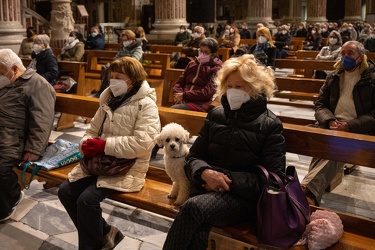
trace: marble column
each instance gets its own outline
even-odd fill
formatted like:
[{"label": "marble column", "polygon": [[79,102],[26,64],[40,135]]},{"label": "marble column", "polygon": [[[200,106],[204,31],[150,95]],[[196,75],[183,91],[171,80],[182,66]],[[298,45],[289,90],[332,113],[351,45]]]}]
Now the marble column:
[{"label": "marble column", "polygon": [[347,22],[355,23],[359,21],[361,22],[363,21],[362,16],[362,8],[361,10],[362,4],[362,0],[345,0],[345,15],[343,19],[346,23]]},{"label": "marble column", "polygon": [[21,19],[21,9],[20,0],[2,0],[0,3],[0,48],[11,48],[14,52],[18,54],[20,45],[23,39],[23,34],[26,33],[26,29],[22,26]]},{"label": "marble column", "polygon": [[256,0],[249,0],[248,5],[248,15],[246,19],[249,24],[249,28],[254,31],[256,28],[257,23],[267,23],[269,24],[269,28],[273,29],[274,27],[272,17],[272,0],[266,0],[262,1]]},{"label": "marble column", "polygon": [[305,21],[312,23],[321,22],[325,22],[327,21],[326,16],[326,0],[308,0],[307,7],[307,20]]},{"label": "marble column", "polygon": [[186,18],[186,0],[155,0],[155,21],[153,25],[154,29],[150,31],[151,34],[160,35],[174,35],[178,32],[180,25],[188,25]]},{"label": "marble column", "polygon": [[51,0],[52,7],[50,24],[51,28],[51,41],[50,46],[56,48],[62,48],[68,37],[70,32],[74,30],[74,26],[75,22],[71,8],[70,4],[72,0]]}]

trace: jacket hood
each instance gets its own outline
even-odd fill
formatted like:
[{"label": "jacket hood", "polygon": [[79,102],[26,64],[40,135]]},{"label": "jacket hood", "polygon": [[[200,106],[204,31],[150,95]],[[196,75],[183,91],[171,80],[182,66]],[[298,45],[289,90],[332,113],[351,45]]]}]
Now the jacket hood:
[{"label": "jacket hood", "polygon": [[330,50],[333,51],[337,49],[342,46],[342,41],[341,34],[338,32],[334,30],[330,32],[334,33],[337,38],[337,43],[333,45],[330,44],[328,45]]},{"label": "jacket hood", "polygon": [[[147,81],[143,81],[140,88],[137,93],[132,96],[131,96],[129,101],[136,101],[143,98],[147,96],[148,97],[152,99],[155,103],[157,98],[155,89],[150,87]],[[105,104],[110,97],[111,91],[109,87],[108,88],[104,90],[102,94],[100,96],[100,105],[101,105]],[[128,101],[127,99],[125,102]]]}]

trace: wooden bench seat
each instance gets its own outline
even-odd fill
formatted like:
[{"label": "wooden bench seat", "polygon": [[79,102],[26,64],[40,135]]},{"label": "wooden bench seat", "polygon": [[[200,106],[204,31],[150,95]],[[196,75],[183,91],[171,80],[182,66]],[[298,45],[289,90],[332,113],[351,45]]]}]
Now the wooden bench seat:
[{"label": "wooden bench seat", "polygon": [[275,62],[275,68],[280,68],[299,69],[303,69],[305,74],[301,75],[296,75],[296,76],[308,78],[312,78],[313,74],[314,74],[314,70],[334,70],[333,66],[335,63],[335,61],[320,60],[316,60],[290,59],[276,59]]},{"label": "wooden bench seat", "polygon": [[[375,137],[344,132],[320,129],[293,124],[284,123],[284,134],[287,146],[287,152],[319,157],[353,163],[370,167],[375,167],[375,155],[372,151],[375,147]],[[114,193],[108,198],[169,217],[174,218],[178,210],[167,197],[171,187],[171,182],[164,169],[150,166],[146,179],[146,184],[140,192],[132,193]],[[367,249],[375,244],[374,234],[375,226],[374,221],[347,214],[338,213],[344,225],[345,233],[338,243],[328,249]],[[254,227],[245,224],[230,227],[214,228],[210,236],[210,243],[223,244],[230,242],[232,248],[245,247],[262,247],[268,249],[272,248],[258,243],[255,236]],[[181,123],[192,135],[197,133],[205,120],[206,114],[202,112],[186,111],[160,107],[159,112],[162,126],[171,121]],[[63,94],[57,94],[56,111],[79,115],[86,111],[85,116],[93,116],[98,106],[98,100],[94,98]],[[67,175],[76,164],[73,164],[49,171],[38,171],[37,178],[41,181],[45,180],[49,183],[46,187],[60,183],[66,179]],[[304,246],[297,246],[290,249],[308,249]],[[321,208],[311,207],[312,211]],[[81,109],[76,109],[77,104]]]}]

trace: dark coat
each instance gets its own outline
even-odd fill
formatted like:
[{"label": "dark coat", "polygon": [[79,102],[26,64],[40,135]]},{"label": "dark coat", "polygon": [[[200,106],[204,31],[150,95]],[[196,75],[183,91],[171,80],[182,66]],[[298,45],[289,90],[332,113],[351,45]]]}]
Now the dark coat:
[{"label": "dark coat", "polygon": [[183,92],[183,98],[184,102],[190,106],[193,110],[207,112],[213,96],[215,92],[214,84],[213,80],[216,75],[217,71],[221,69],[222,65],[222,61],[217,58],[215,59],[203,64],[200,64],[197,59],[190,61],[184,71],[180,76],[174,86],[173,89],[174,92]]},{"label": "dark coat", "polygon": [[261,58],[257,57],[257,56],[254,52],[256,48],[257,44],[254,44],[250,49],[250,54],[254,54],[254,55],[260,62],[266,66],[270,66],[270,67],[274,68],[276,56],[277,54],[277,49],[274,45],[274,47],[269,47],[268,49],[264,50],[264,52],[267,56],[267,58]]},{"label": "dark coat", "polygon": [[98,34],[97,36],[93,37],[90,35],[87,39],[84,49],[89,50],[104,50],[105,46],[105,40],[103,34]]},{"label": "dark coat", "polygon": [[[368,61],[369,67],[362,72],[361,78],[356,84],[353,89],[353,98],[357,115],[357,117],[349,121],[348,122],[351,132],[363,134],[371,134],[375,135],[375,66],[372,61]],[[340,96],[340,75],[344,72],[343,69],[339,69],[328,76],[326,82],[322,87],[315,103],[315,117],[321,127],[328,128],[328,122],[335,119],[334,113]]]},{"label": "dark coat", "polygon": [[36,55],[35,52],[32,52],[31,57],[36,59],[36,69],[37,73],[44,77],[48,82],[52,84],[57,80],[59,73],[58,65],[56,57],[53,53],[51,49],[52,48],[47,48]]},{"label": "dark coat", "polygon": [[240,110],[231,111],[225,94],[221,99],[222,105],[211,110],[208,114],[204,124],[196,140],[190,150],[185,167],[185,171],[189,180],[192,182],[191,194],[194,195],[207,192],[201,185],[205,183],[201,178],[201,173],[206,169],[214,169],[225,173],[233,181],[230,185],[231,193],[240,197],[256,201],[260,192],[264,185],[263,175],[254,165],[263,165],[267,170],[275,173],[282,177],[284,174],[286,161],[285,156],[286,149],[285,140],[282,134],[283,128],[281,121],[266,107],[266,99],[262,96],[256,99],[252,99],[242,105]]}]

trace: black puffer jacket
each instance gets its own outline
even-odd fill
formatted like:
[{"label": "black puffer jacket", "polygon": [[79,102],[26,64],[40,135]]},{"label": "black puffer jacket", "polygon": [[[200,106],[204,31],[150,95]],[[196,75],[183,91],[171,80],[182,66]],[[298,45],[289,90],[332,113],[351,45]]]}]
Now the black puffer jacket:
[{"label": "black puffer jacket", "polygon": [[32,52],[32,56],[33,60],[35,57],[37,62],[36,65],[36,69],[37,73],[44,77],[49,83],[54,84],[58,77],[59,73],[58,65],[56,57],[53,53],[50,47],[46,49],[37,54],[34,53],[36,52]]},{"label": "black puffer jacket", "polygon": [[185,167],[185,171],[188,177],[192,182],[191,194],[194,195],[206,192],[201,186],[204,182],[201,178],[201,173],[206,169],[211,168],[226,173],[232,180],[230,187],[232,193],[243,198],[256,200],[264,184],[263,176],[254,165],[262,165],[269,171],[276,173],[280,176],[284,176],[285,166],[285,140],[282,134],[283,130],[282,123],[266,106],[266,100],[263,96],[256,99],[252,99],[243,105],[239,110],[231,111],[225,94],[222,98],[222,107],[218,107],[210,111],[202,128],[195,142],[190,150]]},{"label": "black puffer jacket", "polygon": [[[355,85],[353,89],[353,99],[357,115],[357,117],[349,121],[348,122],[351,132],[363,134],[370,134],[375,135],[375,66],[372,61],[368,61],[368,67],[362,72],[360,80]],[[340,69],[328,76],[326,81],[320,90],[319,95],[315,103],[315,117],[321,127],[328,128],[328,122],[335,119],[334,113],[340,96],[340,78],[344,70]]]}]

